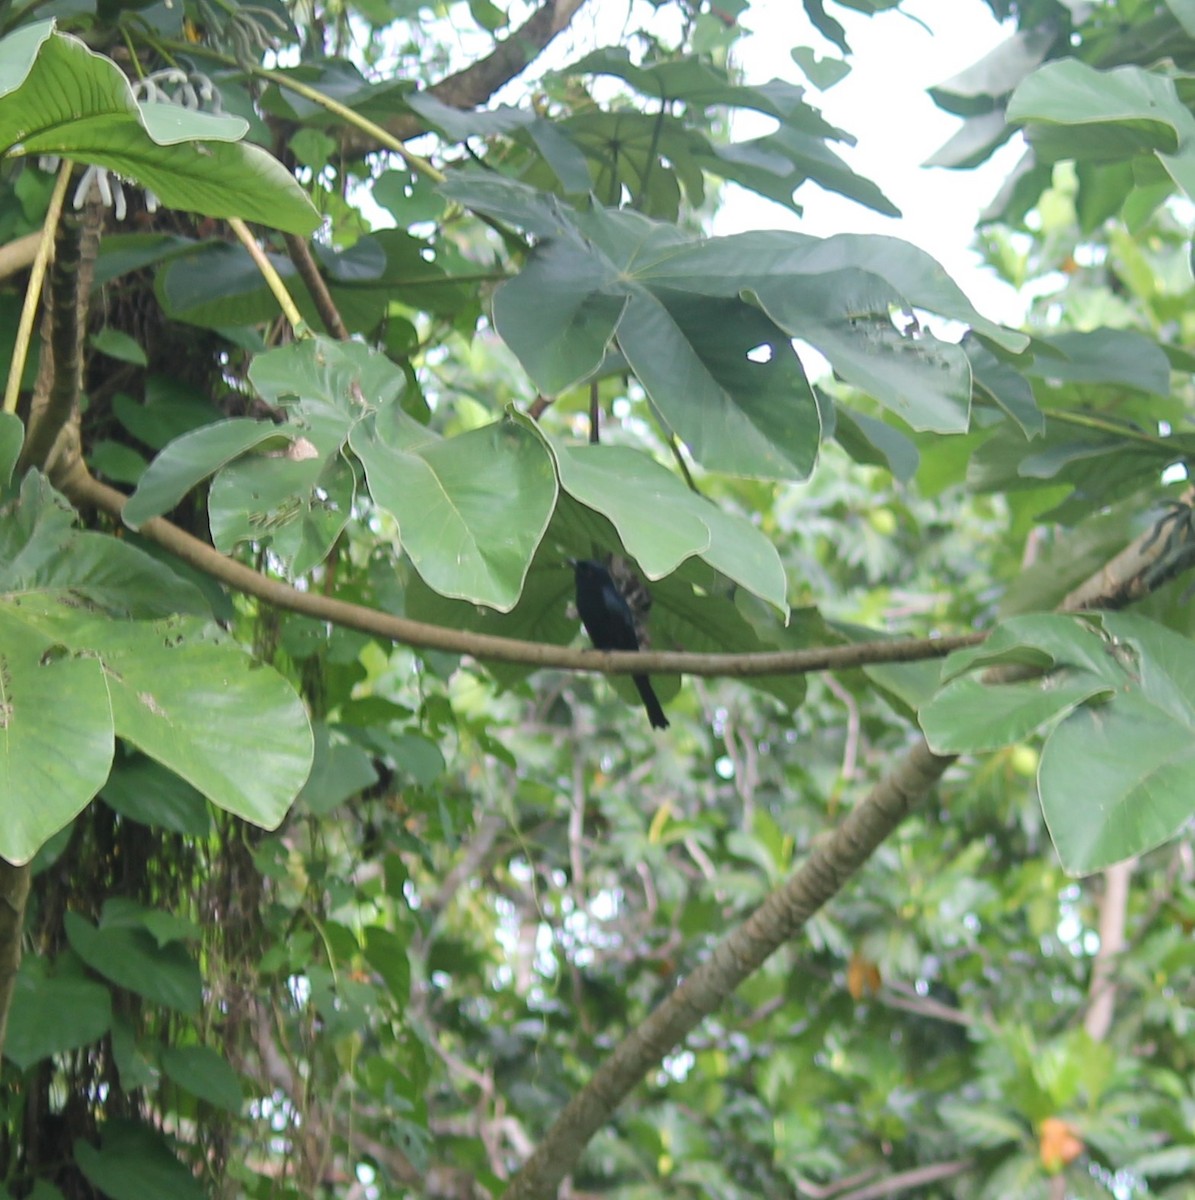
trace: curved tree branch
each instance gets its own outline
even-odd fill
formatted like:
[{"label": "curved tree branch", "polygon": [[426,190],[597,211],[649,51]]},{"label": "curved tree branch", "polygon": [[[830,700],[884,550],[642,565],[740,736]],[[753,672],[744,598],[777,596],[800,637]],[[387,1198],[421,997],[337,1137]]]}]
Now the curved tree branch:
[{"label": "curved tree branch", "polygon": [[[737,654],[706,654],[652,651],[630,652],[598,652],[458,630],[402,618],[378,610],[299,589],[269,577],[225,555],[162,518],[154,518],[141,525],[139,533],[197,569],[236,590],[277,607],[409,646],[534,667],[621,674],[651,672],[680,672],[692,675],[746,678],[767,675],[792,675],[885,662],[905,662],[941,657],[955,649],[983,642],[984,634],[857,644],[809,650]],[[55,481],[73,502],[97,508],[118,519],[128,497],[92,477],[77,457]]]},{"label": "curved tree branch", "polygon": [[1099,947],[1093,963],[1089,991],[1089,1001],[1084,1020],[1084,1028],[1093,1041],[1105,1041],[1112,1025],[1117,991],[1117,968],[1126,945],[1126,923],[1131,881],[1136,859],[1131,859],[1113,865],[1103,873],[1104,890],[1099,903]]},{"label": "curved tree branch", "polygon": [[34,232],[17,238],[12,241],[0,246],[0,281],[14,274],[29,267],[33,264],[41,237],[40,233]]},{"label": "curved tree branch", "polygon": [[[586,0],[546,0],[526,22],[500,42],[489,55],[428,88],[428,93],[443,103],[462,109],[473,108],[485,102],[498,90],[525,69],[571,22]],[[396,139],[407,140],[427,131],[420,117],[404,113],[386,122],[384,128]],[[356,129],[346,130],[341,149],[348,157],[358,157],[382,148],[376,141]]]},{"label": "curved tree branch", "polygon": [[813,851],[786,883],[772,893],[752,915],[717,945],[710,955],[649,1017],[620,1043],[579,1093],[573,1098],[504,1193],[504,1200],[536,1200],[551,1197],[590,1139],[642,1077],[781,946],[801,932],[811,916],[833,897],[932,788],[955,758],[935,755],[920,738],[894,769]]}]

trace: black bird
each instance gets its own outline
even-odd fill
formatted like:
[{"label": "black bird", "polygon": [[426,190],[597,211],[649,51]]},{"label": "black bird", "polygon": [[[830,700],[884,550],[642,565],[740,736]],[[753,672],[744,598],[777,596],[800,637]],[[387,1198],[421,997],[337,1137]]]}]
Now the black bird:
[{"label": "black bird", "polygon": [[[640,647],[634,616],[629,604],[616,585],[608,569],[600,563],[592,560],[572,560],[575,575],[577,611],[595,649],[604,650],[637,651]],[[637,673],[632,679],[642,699],[652,728],[667,729],[669,724],[648,677]]]}]

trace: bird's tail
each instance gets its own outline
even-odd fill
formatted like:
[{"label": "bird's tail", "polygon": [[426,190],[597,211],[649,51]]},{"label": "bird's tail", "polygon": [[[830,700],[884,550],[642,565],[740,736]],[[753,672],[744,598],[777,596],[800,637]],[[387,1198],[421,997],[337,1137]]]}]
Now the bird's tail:
[{"label": "bird's tail", "polygon": [[655,729],[665,729],[669,727],[669,723],[647,675],[633,675],[632,679],[640,695],[648,715],[651,726]]}]

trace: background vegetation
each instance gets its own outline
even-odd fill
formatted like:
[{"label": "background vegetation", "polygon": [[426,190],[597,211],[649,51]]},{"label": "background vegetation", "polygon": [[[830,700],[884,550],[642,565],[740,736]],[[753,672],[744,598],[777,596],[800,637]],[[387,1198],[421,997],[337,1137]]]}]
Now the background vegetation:
[{"label": "background vegetation", "polygon": [[[934,163],[968,170],[1020,129],[1028,149],[976,232],[991,269],[1035,298],[1025,331],[987,321],[929,256],[893,238],[701,233],[731,181],[799,213],[801,188],[825,187],[883,213],[893,205],[838,154],[851,137],[822,119],[815,98],[850,66],[845,31],[821,0],[804,0],[804,16],[840,57],[792,48],[808,86],[744,80],[735,63],[750,4],[418,3],[27,3],[0,7],[0,343],[8,384],[0,427],[0,1191],[12,1197],[769,1197],[775,1198],[1189,1196],[1195,1187],[1190,761],[1195,753],[1195,658],[1183,572],[1189,564],[1193,295],[1188,239],[1195,185],[1195,9],[1187,3],[988,0],[1009,38],[934,96],[962,124]],[[650,585],[650,649],[603,657],[580,647],[568,558],[613,554]],[[672,728],[652,732],[625,675],[651,667]],[[772,133],[733,141],[731,113],[767,115]],[[895,20],[896,0],[843,0],[836,6]]]}]

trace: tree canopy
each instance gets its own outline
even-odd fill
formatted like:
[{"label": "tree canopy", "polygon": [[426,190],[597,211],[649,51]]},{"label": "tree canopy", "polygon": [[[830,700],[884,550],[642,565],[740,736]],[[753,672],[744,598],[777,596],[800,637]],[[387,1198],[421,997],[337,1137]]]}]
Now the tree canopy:
[{"label": "tree canopy", "polygon": [[[896,206],[848,162],[852,135],[824,119],[817,97],[851,69],[845,9],[881,22],[912,19],[897,0],[807,0],[791,17],[792,75],[760,83],[740,64],[750,2],[454,4],[32,1],[0,8],[0,364],[6,377],[0,444],[0,1197],[239,1197],[983,1198],[1188,1196],[1195,1184],[1194,654],[1187,579],[1195,538],[1189,471],[1195,303],[1189,240],[1195,188],[1195,8],[1181,0],[986,0],[1007,37],[931,95],[960,125],[928,165],[968,171],[1016,136],[1024,155],[975,228],[986,266],[1033,299],[1023,330],[989,320],[930,254],[896,237],[766,230],[710,237],[710,219],[734,184],[799,215],[811,188],[894,217]],[[596,652],[579,633],[573,563],[600,561],[625,595],[641,649]],[[631,676],[649,673],[669,724],[651,729]],[[743,111],[768,119],[769,133],[738,136]]]}]

